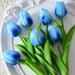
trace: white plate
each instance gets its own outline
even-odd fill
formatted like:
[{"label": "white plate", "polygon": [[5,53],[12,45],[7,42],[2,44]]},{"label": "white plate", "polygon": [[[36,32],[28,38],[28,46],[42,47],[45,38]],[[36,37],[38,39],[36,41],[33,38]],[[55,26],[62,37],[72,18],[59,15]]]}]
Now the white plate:
[{"label": "white plate", "polygon": [[[60,22],[60,19],[55,16],[54,11],[54,3],[47,3],[45,4],[41,4],[34,7],[32,4],[29,8],[26,8],[27,4],[26,7],[24,4],[23,8],[24,7],[23,9],[22,6],[17,6],[13,8],[16,8],[16,10],[11,9],[11,11],[10,9],[11,13],[8,13],[8,14],[5,18],[2,25],[1,30],[1,42],[2,54],[2,56],[5,50],[11,50],[9,49],[14,50],[20,51],[16,48],[15,48],[14,44],[22,44],[18,37],[14,38],[13,38],[9,35],[7,31],[6,24],[8,21],[12,20],[18,24],[22,25],[19,23],[19,19],[18,16],[21,10],[25,10],[29,12],[31,15],[33,19],[34,23],[32,26],[32,29],[36,28],[38,25],[40,21],[39,16],[40,8],[44,8],[49,10],[49,11],[53,17],[55,19]],[[10,73],[12,75],[37,75],[27,67],[25,65],[21,64],[19,64],[15,66],[10,65],[4,62],[6,67]],[[75,73],[75,59],[74,61],[75,53],[75,49],[74,51],[75,47],[74,45],[75,43],[75,33],[74,33],[71,43],[69,54],[69,72],[70,70],[69,75],[74,75]],[[64,23],[66,32],[68,32],[68,31],[75,23],[75,16],[74,12],[73,15],[71,10],[71,13],[69,7],[68,9],[68,13],[66,17],[64,17]],[[22,36],[26,37],[28,33],[29,29],[28,31],[28,28],[21,27],[23,28]],[[45,31],[45,26],[43,26],[42,27]],[[55,51],[58,55],[57,49]],[[21,53],[22,57],[23,59],[24,57]],[[74,10],[73,8],[72,10]],[[52,24],[54,24],[53,22]]]}]

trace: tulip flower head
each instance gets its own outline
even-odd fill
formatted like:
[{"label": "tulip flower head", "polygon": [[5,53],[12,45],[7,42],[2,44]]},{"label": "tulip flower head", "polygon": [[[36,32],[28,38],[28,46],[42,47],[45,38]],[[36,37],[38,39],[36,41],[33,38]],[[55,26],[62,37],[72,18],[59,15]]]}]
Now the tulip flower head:
[{"label": "tulip flower head", "polygon": [[18,64],[19,60],[21,56],[20,53],[19,53],[15,51],[10,50],[6,50],[4,53],[3,60],[4,58],[4,61],[12,65],[14,65]]},{"label": "tulip flower head", "polygon": [[21,27],[16,24],[12,21],[11,21],[7,23],[7,29],[9,33],[12,37],[17,37],[22,31]]},{"label": "tulip flower head", "polygon": [[67,15],[67,10],[65,5],[64,2],[56,2],[55,7],[55,15],[58,17],[63,17]]},{"label": "tulip flower head", "polygon": [[20,19],[21,23],[24,27],[31,26],[33,24],[33,20],[31,16],[28,12],[24,11],[23,10],[20,14]]},{"label": "tulip flower head", "polygon": [[33,46],[37,46],[44,43],[45,42],[45,38],[43,34],[42,35],[42,31],[41,33],[38,29],[34,29],[31,33],[30,35],[30,39]]},{"label": "tulip flower head", "polygon": [[51,24],[53,20],[53,19],[51,15],[48,10],[41,8],[40,13],[40,19],[42,24],[44,25]]},{"label": "tulip flower head", "polygon": [[60,40],[61,40],[62,36],[60,29],[55,25],[52,25],[48,27],[48,29],[49,37],[52,42],[56,42]]}]

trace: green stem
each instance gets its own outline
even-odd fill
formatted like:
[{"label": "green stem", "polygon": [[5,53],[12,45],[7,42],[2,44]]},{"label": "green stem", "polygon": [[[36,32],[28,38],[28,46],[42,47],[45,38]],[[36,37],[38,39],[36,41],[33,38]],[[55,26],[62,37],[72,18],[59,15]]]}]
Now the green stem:
[{"label": "green stem", "polygon": [[28,26],[29,30],[32,31],[31,26]]},{"label": "green stem", "polygon": [[61,23],[63,28],[64,28],[63,19],[61,16]]},{"label": "green stem", "polygon": [[48,23],[46,26],[47,35],[48,37]]},{"label": "green stem", "polygon": [[62,55],[59,45],[58,41],[57,44],[57,45],[60,56],[61,59]]},{"label": "green stem", "polygon": [[19,61],[20,63],[25,64],[25,60],[23,59],[19,59]]},{"label": "green stem", "polygon": [[18,34],[19,39],[24,43],[24,42],[21,36],[19,35]]}]

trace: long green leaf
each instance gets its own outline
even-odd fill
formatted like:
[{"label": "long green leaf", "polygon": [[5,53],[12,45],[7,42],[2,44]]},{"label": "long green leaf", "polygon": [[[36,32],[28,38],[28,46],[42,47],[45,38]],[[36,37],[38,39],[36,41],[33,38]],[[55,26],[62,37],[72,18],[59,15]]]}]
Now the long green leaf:
[{"label": "long green leaf", "polygon": [[33,71],[38,75],[46,75],[46,74],[42,68],[41,67],[30,60],[28,58],[27,60],[26,58],[25,63],[30,69],[31,67],[32,72]]},{"label": "long green leaf", "polygon": [[36,47],[43,53],[44,51],[44,50],[41,45]]},{"label": "long green leaf", "polygon": [[75,30],[75,24],[74,27],[73,25],[67,34],[66,40],[63,52],[62,56],[62,60],[64,64],[68,67],[68,57],[70,44],[73,34]]},{"label": "long green leaf", "polygon": [[36,47],[34,47],[35,49],[36,54],[41,54],[42,56],[42,54],[41,50]]},{"label": "long green leaf", "polygon": [[30,36],[31,30],[28,35],[27,42],[27,49],[34,57],[34,49],[30,39]]},{"label": "long green leaf", "polygon": [[55,55],[53,51],[51,51],[51,56],[54,63],[55,63],[59,70],[61,74],[62,75],[69,75],[69,73],[67,69],[63,63],[58,56]]},{"label": "long green leaf", "polygon": [[74,27],[73,25],[67,34],[66,41],[66,43],[70,41],[71,42],[72,37],[75,30],[75,24]]},{"label": "long green leaf", "polygon": [[15,45],[25,56],[29,58],[36,63],[37,63],[37,62],[36,58],[31,55],[31,54],[23,45],[15,44]]},{"label": "long green leaf", "polygon": [[66,67],[68,68],[68,56],[70,43],[69,41],[67,44],[66,42],[66,45],[63,51],[62,58],[62,60]]},{"label": "long green leaf", "polygon": [[24,45],[26,48],[27,46],[27,38],[21,37],[19,34],[18,36]]},{"label": "long green leaf", "polygon": [[54,51],[54,50],[51,44],[50,45],[50,52],[53,51]]},{"label": "long green leaf", "polygon": [[50,50],[50,44],[49,40],[47,40],[44,46],[44,57],[47,62],[52,66],[52,62],[50,52],[49,48]]},{"label": "long green leaf", "polygon": [[34,55],[37,57],[37,58],[41,63],[49,72],[51,75],[57,75],[57,73],[55,69],[44,59],[43,58],[41,55],[37,54]]}]

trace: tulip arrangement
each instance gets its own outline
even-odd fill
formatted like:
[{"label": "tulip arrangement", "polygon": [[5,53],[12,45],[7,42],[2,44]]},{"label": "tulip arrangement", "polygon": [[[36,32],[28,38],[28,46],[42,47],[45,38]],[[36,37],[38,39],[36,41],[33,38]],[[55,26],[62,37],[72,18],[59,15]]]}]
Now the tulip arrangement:
[{"label": "tulip arrangement", "polygon": [[[19,53],[15,51],[8,50],[4,52],[4,61],[12,65],[15,65],[19,63],[17,62],[20,62],[24,64],[30,68],[38,75],[58,75],[58,74],[55,68],[54,67],[54,63],[59,70],[61,74],[62,75],[69,75],[68,60],[69,49],[72,37],[73,34],[75,29],[75,25],[70,29],[68,33],[66,33],[64,26],[63,19],[67,14],[67,10],[65,5],[64,2],[56,2],[55,9],[55,15],[61,19],[61,25],[58,21],[54,20],[53,19],[53,18],[49,12],[49,11],[43,8],[41,8],[40,13],[40,17],[41,23],[39,23],[38,27],[36,29],[32,30],[30,26],[33,24],[33,20],[28,12],[24,11],[23,10],[20,14],[20,18],[21,24],[25,27],[27,27],[28,26],[30,30],[27,38],[23,37],[22,38],[20,34],[22,31],[21,27],[16,24],[12,21],[8,23],[7,24],[7,29],[9,33],[12,37],[16,37],[19,36],[19,37],[23,43],[25,45],[16,44],[15,46],[28,58],[24,59],[20,59],[21,56],[20,53]],[[53,47],[54,41],[57,45],[58,49],[60,56],[59,58],[54,52],[54,48]],[[43,25],[41,24],[46,25],[47,29],[47,34],[43,31],[41,25]],[[62,53],[58,42],[61,42],[63,49],[63,53]],[[45,71],[39,66],[39,62],[43,65],[46,71]],[[55,24],[53,25],[47,26],[53,22],[53,20]]]}]

